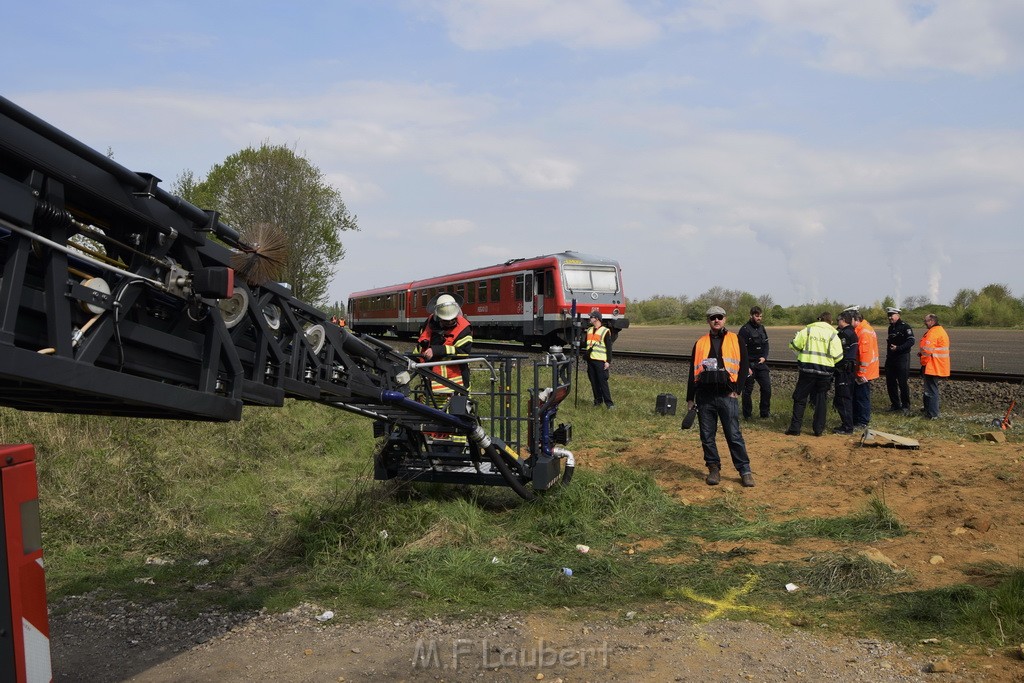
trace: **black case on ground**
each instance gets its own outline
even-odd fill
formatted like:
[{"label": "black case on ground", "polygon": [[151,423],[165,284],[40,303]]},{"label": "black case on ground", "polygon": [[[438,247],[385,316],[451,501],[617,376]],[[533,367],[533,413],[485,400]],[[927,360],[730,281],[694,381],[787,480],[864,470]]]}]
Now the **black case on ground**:
[{"label": "black case on ground", "polygon": [[656,399],[656,412],[661,415],[676,415],[677,400],[676,396],[671,394],[659,394]]}]

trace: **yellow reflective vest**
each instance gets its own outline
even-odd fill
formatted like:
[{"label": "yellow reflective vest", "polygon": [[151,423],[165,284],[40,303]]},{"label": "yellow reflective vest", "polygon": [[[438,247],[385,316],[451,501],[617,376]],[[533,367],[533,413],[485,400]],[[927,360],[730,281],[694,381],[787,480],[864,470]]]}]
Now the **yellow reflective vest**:
[{"label": "yellow reflective vest", "polygon": [[828,323],[821,321],[809,324],[798,332],[790,343],[790,348],[796,352],[800,371],[824,375],[833,375],[835,364],[844,358],[842,344],[835,329]]},{"label": "yellow reflective vest", "polygon": [[608,352],[606,338],[610,331],[608,327],[602,325],[599,329],[592,326],[588,328],[587,332],[585,349],[590,360],[599,361],[603,362],[608,360]]}]

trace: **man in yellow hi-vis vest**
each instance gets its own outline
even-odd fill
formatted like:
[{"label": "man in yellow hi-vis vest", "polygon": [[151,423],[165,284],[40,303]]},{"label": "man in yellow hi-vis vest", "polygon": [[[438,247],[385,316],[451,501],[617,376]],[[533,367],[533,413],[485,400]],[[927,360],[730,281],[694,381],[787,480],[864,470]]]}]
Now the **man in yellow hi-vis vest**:
[{"label": "man in yellow hi-vis vest", "polygon": [[609,328],[603,325],[602,316],[599,310],[595,309],[590,312],[590,326],[587,331],[584,349],[587,360],[587,366],[588,376],[592,389],[595,407],[605,405],[611,410],[614,406],[610,393],[608,381],[610,366],[612,337]]}]

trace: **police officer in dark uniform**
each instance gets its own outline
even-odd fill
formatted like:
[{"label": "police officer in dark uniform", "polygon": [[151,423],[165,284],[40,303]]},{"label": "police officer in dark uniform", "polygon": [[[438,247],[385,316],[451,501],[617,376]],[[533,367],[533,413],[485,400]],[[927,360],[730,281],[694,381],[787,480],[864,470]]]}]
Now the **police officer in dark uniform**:
[{"label": "police officer in dark uniform", "polygon": [[886,310],[889,320],[888,333],[886,345],[887,350],[885,364],[886,384],[891,405],[889,411],[908,414],[910,410],[910,403],[908,379],[909,373],[910,353],[916,343],[913,330],[901,317],[901,309],[889,306]]},{"label": "police officer in dark uniform", "polygon": [[763,313],[761,307],[755,306],[750,309],[750,320],[739,329],[738,336],[741,343],[745,345],[751,369],[744,381],[742,396],[742,416],[748,419],[752,416],[752,394],[755,383],[759,386],[760,393],[759,402],[759,414],[761,418],[770,418],[771,386],[770,372],[767,363],[769,352],[769,342],[766,330],[762,323]]},{"label": "police officer in dark uniform", "polygon": [[848,435],[853,434],[853,398],[855,370],[858,363],[858,338],[853,324],[854,314],[848,310],[840,314],[838,321],[838,334],[843,350],[843,359],[837,363],[834,376],[835,386],[833,405],[840,419],[840,426],[833,429],[833,433]]}]

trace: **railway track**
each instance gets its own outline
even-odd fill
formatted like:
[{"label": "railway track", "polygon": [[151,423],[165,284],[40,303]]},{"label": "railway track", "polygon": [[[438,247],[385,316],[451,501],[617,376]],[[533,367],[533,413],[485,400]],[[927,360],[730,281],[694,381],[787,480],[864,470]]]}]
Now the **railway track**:
[{"label": "railway track", "polygon": [[[953,369],[948,379],[952,381],[994,383],[1011,383],[1024,384],[1024,375],[1013,373],[970,371],[960,371]],[[625,351],[616,349],[613,353],[613,358],[681,364],[690,362],[691,357],[687,354],[674,354],[640,351]],[[534,349],[525,347],[522,344],[474,340],[474,349],[500,351],[518,353],[527,353],[538,352]],[[772,369],[795,372],[798,368],[795,360],[784,360],[770,359],[769,364]],[[881,376],[885,375],[884,365],[880,370]],[[912,368],[911,376],[916,374]]]}]

